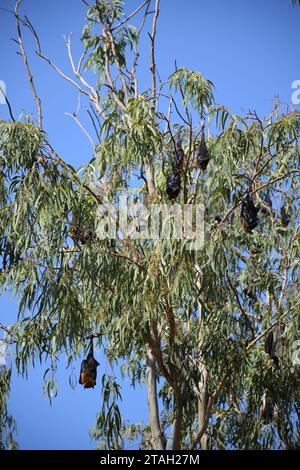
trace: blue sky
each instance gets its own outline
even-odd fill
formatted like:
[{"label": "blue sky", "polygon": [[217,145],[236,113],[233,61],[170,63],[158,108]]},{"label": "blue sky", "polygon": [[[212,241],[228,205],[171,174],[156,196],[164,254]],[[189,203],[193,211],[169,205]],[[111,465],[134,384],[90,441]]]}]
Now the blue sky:
[{"label": "blue sky", "polygon": [[[157,40],[157,64],[162,79],[166,80],[173,70],[175,58],[178,65],[200,71],[215,84],[216,92],[216,101],[231,108],[236,113],[253,109],[263,116],[271,110],[273,97],[277,94],[284,103],[291,103],[291,83],[300,78],[299,37],[300,8],[292,6],[290,0],[161,0]],[[14,375],[9,409],[18,422],[18,440],[22,449],[85,449],[95,447],[88,434],[100,405],[100,386],[93,390],[84,390],[79,386],[73,391],[68,383],[69,371],[65,371],[65,362],[63,357],[58,371],[59,395],[50,407],[48,399],[42,397],[43,368],[30,369],[28,381]],[[31,53],[35,46],[31,37],[25,34],[25,41],[39,95],[42,99],[44,114],[44,126],[52,144],[60,155],[75,166],[81,165],[91,157],[91,145],[66,112],[72,113],[76,109],[77,92],[53,72],[49,66]],[[80,57],[80,35],[84,22],[85,7],[80,0],[54,0],[46,2],[23,0],[22,12],[28,15],[38,32],[44,52],[66,71],[70,72],[63,36],[73,32],[74,56]],[[24,110],[34,113],[34,103],[27,83],[21,58],[16,54],[17,46],[10,38],[15,37],[15,25],[13,16],[0,9],[0,80],[5,81],[9,98],[16,116]],[[147,420],[146,403],[146,391],[142,388],[132,392],[127,382],[123,383],[123,414],[134,421]],[[0,299],[0,321],[8,324],[14,321],[16,314],[16,305],[14,300],[5,296]],[[149,84],[149,38],[142,42],[140,79],[141,89]],[[14,0],[0,0],[0,7],[10,9],[14,7]],[[5,106],[0,105],[0,120],[8,117]],[[133,10],[140,2],[126,1],[128,11]],[[106,361],[100,357],[102,372]],[[76,378],[79,368],[78,363],[75,367]]]}]

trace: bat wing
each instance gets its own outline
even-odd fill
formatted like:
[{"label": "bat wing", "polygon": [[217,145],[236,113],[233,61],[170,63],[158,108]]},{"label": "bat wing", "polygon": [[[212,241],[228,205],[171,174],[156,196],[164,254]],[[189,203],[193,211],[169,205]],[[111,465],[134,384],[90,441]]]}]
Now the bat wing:
[{"label": "bat wing", "polygon": [[265,343],[265,352],[271,356],[272,356],[274,344],[274,338],[273,331],[270,331],[266,338]]},{"label": "bat wing", "polygon": [[92,356],[90,356],[87,361],[89,368],[90,369],[95,369],[100,365],[98,361]]},{"label": "bat wing", "polygon": [[81,364],[79,380],[79,384],[83,385],[84,384],[83,377],[87,369],[87,361],[85,360],[83,360]]}]

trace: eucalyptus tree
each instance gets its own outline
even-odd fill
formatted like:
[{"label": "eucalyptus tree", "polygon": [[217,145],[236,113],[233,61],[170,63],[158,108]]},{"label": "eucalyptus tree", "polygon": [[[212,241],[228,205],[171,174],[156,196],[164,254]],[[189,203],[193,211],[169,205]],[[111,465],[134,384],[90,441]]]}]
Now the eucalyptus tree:
[{"label": "eucalyptus tree", "polygon": [[[17,0],[15,11],[19,46],[37,109],[36,121],[27,116],[15,121],[10,102],[10,121],[0,121],[1,190],[0,209],[1,289],[14,292],[19,305],[18,321],[6,329],[4,340],[11,346],[11,360],[21,375],[38,359],[50,358],[51,366],[44,378],[50,397],[55,388],[55,373],[58,354],[64,352],[70,364],[84,353],[88,339],[92,338],[112,365],[131,381],[132,386],[141,382],[147,388],[149,423],[131,423],[122,418],[119,407],[123,389],[114,376],[100,367],[97,387],[102,401],[92,433],[100,448],[125,448],[132,439],[144,449],[263,449],[299,447],[299,370],[297,349],[300,293],[299,278],[299,147],[300,113],[295,109],[276,102],[270,114],[264,118],[253,111],[241,116],[214,102],[214,85],[199,72],[177,67],[169,78],[161,79],[156,62],[156,35],[160,1],[147,0],[126,17],[121,0],[98,0],[92,6],[86,2],[87,18],[82,35],[82,56],[77,64],[73,58],[71,38],[64,39],[74,75],[69,75],[52,61],[41,48],[37,31],[27,17],[21,17],[21,0]],[[83,126],[77,111],[72,117],[93,145],[90,160],[77,171],[53,147],[43,126],[42,100],[38,96],[38,85],[32,76],[23,36],[25,29],[32,33],[36,41],[36,54],[75,89],[89,104],[90,128]],[[131,194],[134,185],[134,196],[147,208],[155,204],[170,207],[191,205],[204,207],[204,243],[190,250],[187,239],[172,237],[140,238],[120,233],[113,239],[99,236],[103,204],[117,206],[121,194]],[[142,89],[139,79],[140,40],[149,28],[150,64],[149,88]],[[14,422],[6,420],[7,410],[4,400],[1,411],[10,434]],[[4,386],[9,389],[9,372],[2,367]],[[176,193],[169,187],[176,175]]]}]

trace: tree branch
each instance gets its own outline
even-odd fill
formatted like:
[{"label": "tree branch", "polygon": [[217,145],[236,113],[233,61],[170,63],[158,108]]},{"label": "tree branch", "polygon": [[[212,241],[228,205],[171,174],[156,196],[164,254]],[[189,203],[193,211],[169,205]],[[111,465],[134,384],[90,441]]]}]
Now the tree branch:
[{"label": "tree branch", "polygon": [[38,117],[38,127],[42,130],[42,114],[41,101],[37,93],[32,74],[29,66],[28,61],[23,42],[20,23],[19,16],[19,8],[21,4],[22,0],[17,0],[15,8],[15,16],[17,28],[18,38],[18,42],[21,52],[28,77],[29,81],[34,97],[37,109]]},{"label": "tree branch", "polygon": [[146,343],[146,374],[148,395],[148,402],[149,418],[151,430],[152,438],[152,443],[155,450],[164,450],[165,447],[164,442],[164,437],[161,429],[160,422],[158,406],[157,393],[157,384],[155,359],[154,358],[151,346],[148,341]]}]

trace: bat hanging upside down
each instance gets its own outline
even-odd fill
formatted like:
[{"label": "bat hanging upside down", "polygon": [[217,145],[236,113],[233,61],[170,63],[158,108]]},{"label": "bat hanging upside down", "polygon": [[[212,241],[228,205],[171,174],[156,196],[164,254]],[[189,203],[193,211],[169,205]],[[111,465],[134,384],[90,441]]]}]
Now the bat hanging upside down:
[{"label": "bat hanging upside down", "polygon": [[91,339],[90,348],[87,358],[82,361],[81,366],[80,374],[79,383],[85,387],[83,388],[93,388],[96,384],[97,372],[97,368],[100,364],[98,362],[94,357],[93,352],[93,339]]}]

